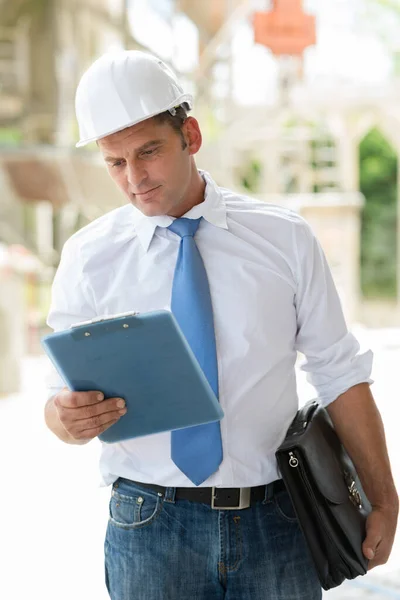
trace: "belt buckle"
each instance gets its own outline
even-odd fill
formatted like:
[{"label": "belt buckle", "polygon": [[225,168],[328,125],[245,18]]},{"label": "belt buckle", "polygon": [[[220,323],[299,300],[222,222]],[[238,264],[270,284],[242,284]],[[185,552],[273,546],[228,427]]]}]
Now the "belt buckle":
[{"label": "belt buckle", "polygon": [[251,487],[245,488],[239,488],[239,504],[234,506],[221,506],[216,503],[216,491],[218,488],[212,486],[211,495],[211,508],[217,510],[240,510],[245,509],[250,507],[251,499]]}]

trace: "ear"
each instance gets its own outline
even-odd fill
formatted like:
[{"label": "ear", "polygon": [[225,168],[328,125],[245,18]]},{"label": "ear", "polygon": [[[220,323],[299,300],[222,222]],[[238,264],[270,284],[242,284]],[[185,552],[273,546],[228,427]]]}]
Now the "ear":
[{"label": "ear", "polygon": [[197,153],[201,147],[202,143],[202,136],[199,124],[197,120],[193,117],[188,117],[183,125],[182,130],[185,140],[187,144],[187,148],[189,152],[189,155],[193,155]]}]

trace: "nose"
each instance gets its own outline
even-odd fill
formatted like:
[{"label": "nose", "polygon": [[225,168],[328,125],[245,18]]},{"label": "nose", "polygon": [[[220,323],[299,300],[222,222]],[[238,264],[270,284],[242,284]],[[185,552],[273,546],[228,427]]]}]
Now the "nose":
[{"label": "nose", "polygon": [[133,193],[140,192],[147,177],[147,172],[144,165],[139,161],[133,159],[127,162],[127,177],[128,181],[132,188]]}]

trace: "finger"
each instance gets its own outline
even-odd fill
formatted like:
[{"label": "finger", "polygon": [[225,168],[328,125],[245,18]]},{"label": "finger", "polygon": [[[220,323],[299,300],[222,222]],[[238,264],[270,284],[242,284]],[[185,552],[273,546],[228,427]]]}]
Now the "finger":
[{"label": "finger", "polygon": [[81,420],[79,421],[75,421],[71,428],[71,432],[76,438],[76,434],[82,435],[84,432],[101,427],[106,423],[118,420],[127,412],[125,408],[120,410],[111,412],[95,416],[88,419]]},{"label": "finger", "polygon": [[79,408],[85,406],[92,405],[102,401],[104,398],[104,394],[100,391],[76,392],[69,390],[62,390],[56,397],[54,401],[56,406],[62,406],[66,408]]},{"label": "finger", "polygon": [[367,525],[367,535],[363,543],[362,547],[364,555],[368,560],[373,560],[376,554],[378,547],[382,540],[381,528],[377,526],[371,525],[368,527]]},{"label": "finger", "polygon": [[373,535],[375,536],[368,536],[364,542],[362,548],[364,555],[368,560],[372,560],[375,558],[377,551],[379,545],[382,540],[380,536]]},{"label": "finger", "polygon": [[89,419],[94,417],[100,415],[116,411],[125,408],[125,401],[121,398],[111,398],[97,403],[79,408],[67,408],[63,406],[58,406],[57,408],[60,420],[64,423],[70,423]]},{"label": "finger", "polygon": [[76,419],[85,419],[90,418],[95,416],[120,410],[125,408],[126,404],[124,399],[120,398],[109,398],[111,399],[104,400],[93,405],[86,406],[79,409],[75,409]]},{"label": "finger", "polygon": [[390,553],[391,552],[384,548],[384,542],[382,542],[377,548],[375,552],[374,556],[372,560],[369,560],[368,567],[368,571],[369,571],[378,566],[386,563]]},{"label": "finger", "polygon": [[78,439],[86,440],[90,440],[98,436],[118,421],[118,419],[114,419],[105,423],[99,427],[88,429],[81,433],[81,437]]},{"label": "finger", "polygon": [[362,548],[364,556],[370,561],[371,561],[375,558],[376,550],[369,545],[364,545],[363,543],[363,548]]}]

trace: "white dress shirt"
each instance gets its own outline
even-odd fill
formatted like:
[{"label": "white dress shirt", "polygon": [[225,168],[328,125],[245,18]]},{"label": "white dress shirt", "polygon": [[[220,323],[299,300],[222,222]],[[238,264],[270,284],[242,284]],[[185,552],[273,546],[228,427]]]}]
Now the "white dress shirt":
[{"label": "white dress shirt", "polygon": [[[203,216],[195,239],[207,270],[213,307],[219,371],[219,399],[225,415],[221,422],[223,460],[218,470],[201,485],[207,486],[244,487],[269,483],[279,477],[274,454],[298,408],[295,369],[297,350],[307,357],[304,366],[323,406],[327,405],[352,386],[364,382],[371,383],[372,352],[361,354],[358,342],[347,329],[338,296],[323,251],[305,220],[290,210],[251,199],[217,186],[207,173],[202,172],[206,185],[204,202],[194,207],[184,217],[196,219]],[[55,330],[62,330],[74,323],[98,316],[130,311],[170,310],[171,290],[180,237],[166,229],[174,219],[167,216],[147,217],[129,203],[106,214],[74,234],[65,244],[59,268],[54,279],[48,325]],[[133,480],[168,486],[194,486],[170,459],[170,432],[112,444],[102,444],[100,467],[103,485],[108,485],[120,476]],[[48,384],[51,395],[64,386],[59,377]]]}]

